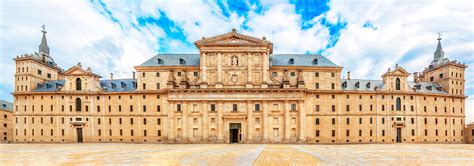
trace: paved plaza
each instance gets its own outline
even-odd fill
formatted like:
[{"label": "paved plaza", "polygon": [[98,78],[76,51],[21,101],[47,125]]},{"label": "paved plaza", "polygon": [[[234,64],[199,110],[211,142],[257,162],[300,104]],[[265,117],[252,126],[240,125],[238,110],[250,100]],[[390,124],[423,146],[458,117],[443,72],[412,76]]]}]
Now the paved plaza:
[{"label": "paved plaza", "polygon": [[474,165],[474,145],[460,144],[381,144],[355,145],[285,145],[231,144],[0,144],[0,165],[16,165],[20,164],[31,165],[108,165],[112,164],[153,165],[216,165],[220,166],[227,165],[351,165],[355,164],[360,165],[388,164],[395,165],[403,164],[414,165],[431,165],[435,164],[446,165]]}]

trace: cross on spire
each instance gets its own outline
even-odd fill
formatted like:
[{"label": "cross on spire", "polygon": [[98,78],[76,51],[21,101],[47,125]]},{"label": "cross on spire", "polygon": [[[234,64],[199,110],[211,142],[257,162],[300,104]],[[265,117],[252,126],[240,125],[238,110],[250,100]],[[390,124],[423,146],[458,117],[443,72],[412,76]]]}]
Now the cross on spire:
[{"label": "cross on spire", "polygon": [[436,40],[441,40],[442,38],[441,39],[442,34],[440,33],[438,33],[438,39]]}]

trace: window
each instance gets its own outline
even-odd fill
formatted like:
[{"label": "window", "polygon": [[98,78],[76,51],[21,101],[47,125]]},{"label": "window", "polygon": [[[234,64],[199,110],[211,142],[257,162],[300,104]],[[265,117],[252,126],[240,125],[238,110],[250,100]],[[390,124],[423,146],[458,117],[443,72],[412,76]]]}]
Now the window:
[{"label": "window", "polygon": [[335,83],[331,83],[331,89],[335,89]]},{"label": "window", "polygon": [[77,78],[76,81],[76,90],[81,91],[82,89],[82,83],[80,82],[82,82],[80,78]]},{"label": "window", "polygon": [[146,112],[146,105],[143,105],[143,112]]},{"label": "window", "polygon": [[319,72],[315,72],[315,77],[319,77]]},{"label": "window", "polygon": [[49,73],[47,73],[47,78],[51,79],[52,75]]},{"label": "window", "polygon": [[433,82],[434,81],[434,77],[430,77],[430,82]]},{"label": "window", "polygon": [[350,105],[346,105],[346,111],[349,112],[350,110]]},{"label": "window", "polygon": [[319,83],[315,83],[315,89],[319,89]]},{"label": "window", "polygon": [[37,70],[37,74],[40,75],[42,75],[42,71],[41,70]]},{"label": "window", "polygon": [[320,110],[320,105],[316,105],[316,112],[319,112]]},{"label": "window", "polygon": [[290,75],[291,77],[295,77],[296,75],[296,73],[295,72],[291,72]]},{"label": "window", "polygon": [[443,73],[441,73],[440,75],[439,73],[439,78],[442,79],[443,77]]},{"label": "window", "polygon": [[316,137],[319,137],[320,135],[320,131],[318,130],[316,130]]},{"label": "window", "polygon": [[156,85],[156,89],[159,90],[160,88],[160,83],[157,83]]},{"label": "window", "polygon": [[255,111],[260,111],[260,104],[255,104]]},{"label": "window", "polygon": [[215,112],[216,110],[216,105],[215,104],[211,104],[210,107],[211,112]]},{"label": "window", "polygon": [[279,76],[278,75],[277,72],[272,72],[272,76],[275,77]]},{"label": "window", "polygon": [[399,111],[401,110],[401,99],[398,97],[396,100],[396,110]]},{"label": "window", "polygon": [[193,76],[196,77],[198,76],[198,72],[193,72]]},{"label": "window", "polygon": [[335,105],[332,105],[332,112],[335,112]]},{"label": "window", "polygon": [[180,112],[181,112],[181,104],[177,104],[177,111]]},{"label": "window", "polygon": [[142,85],[143,90],[146,90],[146,83],[143,83],[143,87]]},{"label": "window", "polygon": [[349,125],[350,123],[350,118],[346,118],[346,124]]},{"label": "window", "polygon": [[291,104],[291,111],[296,111],[297,107],[296,109],[296,104]]},{"label": "window", "polygon": [[385,118],[382,118],[382,124],[385,124]]},{"label": "window", "polygon": [[316,59],[313,59],[313,63],[314,65],[318,65],[318,59],[314,58]]},{"label": "window", "polygon": [[160,112],[161,110],[161,109],[160,105],[157,105],[157,112]]},{"label": "window", "polygon": [[290,64],[294,64],[294,59],[292,58],[290,58],[288,63]]},{"label": "window", "polygon": [[331,73],[331,77],[335,77],[335,73]]},{"label": "window", "polygon": [[161,125],[161,119],[159,117],[157,120],[157,125]]},{"label": "window", "polygon": [[400,79],[398,78],[396,78],[396,90],[400,90]]},{"label": "window", "polygon": [[320,122],[319,118],[316,118],[315,120],[315,124],[318,125],[320,124]]},{"label": "window", "polygon": [[335,125],[335,118],[332,118],[332,125]]},{"label": "window", "polygon": [[81,111],[81,99],[80,98],[76,98],[75,102],[76,110],[77,111]]},{"label": "window", "polygon": [[158,58],[157,60],[158,64],[163,64],[164,62],[162,59]]},{"label": "window", "polygon": [[156,72],[156,77],[160,77],[160,73],[158,72]]},{"label": "window", "polygon": [[335,137],[336,133],[335,135],[335,130],[332,130],[332,137]]},{"label": "window", "polygon": [[180,58],[179,61],[180,65],[184,65],[185,64],[185,60]]},{"label": "window", "polygon": [[233,104],[232,107],[232,111],[238,111],[238,105],[237,104]]}]

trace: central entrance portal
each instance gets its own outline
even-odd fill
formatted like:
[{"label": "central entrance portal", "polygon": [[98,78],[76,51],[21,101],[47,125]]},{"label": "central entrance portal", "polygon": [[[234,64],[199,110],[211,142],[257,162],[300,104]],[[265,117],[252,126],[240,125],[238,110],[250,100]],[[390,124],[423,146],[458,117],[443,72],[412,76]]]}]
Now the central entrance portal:
[{"label": "central entrance portal", "polygon": [[239,123],[230,123],[229,126],[229,135],[230,143],[239,143],[241,140],[241,124]]},{"label": "central entrance portal", "polygon": [[397,128],[397,134],[396,141],[397,143],[401,143],[402,142],[401,135],[401,128]]}]

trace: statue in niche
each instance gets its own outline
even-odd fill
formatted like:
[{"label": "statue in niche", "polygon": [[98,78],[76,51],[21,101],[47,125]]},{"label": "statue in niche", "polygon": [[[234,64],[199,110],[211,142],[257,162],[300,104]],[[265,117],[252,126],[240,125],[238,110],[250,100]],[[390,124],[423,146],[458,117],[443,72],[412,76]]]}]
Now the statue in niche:
[{"label": "statue in niche", "polygon": [[233,56],[231,60],[232,64],[231,62],[232,66],[238,66],[238,57],[237,56]]}]

